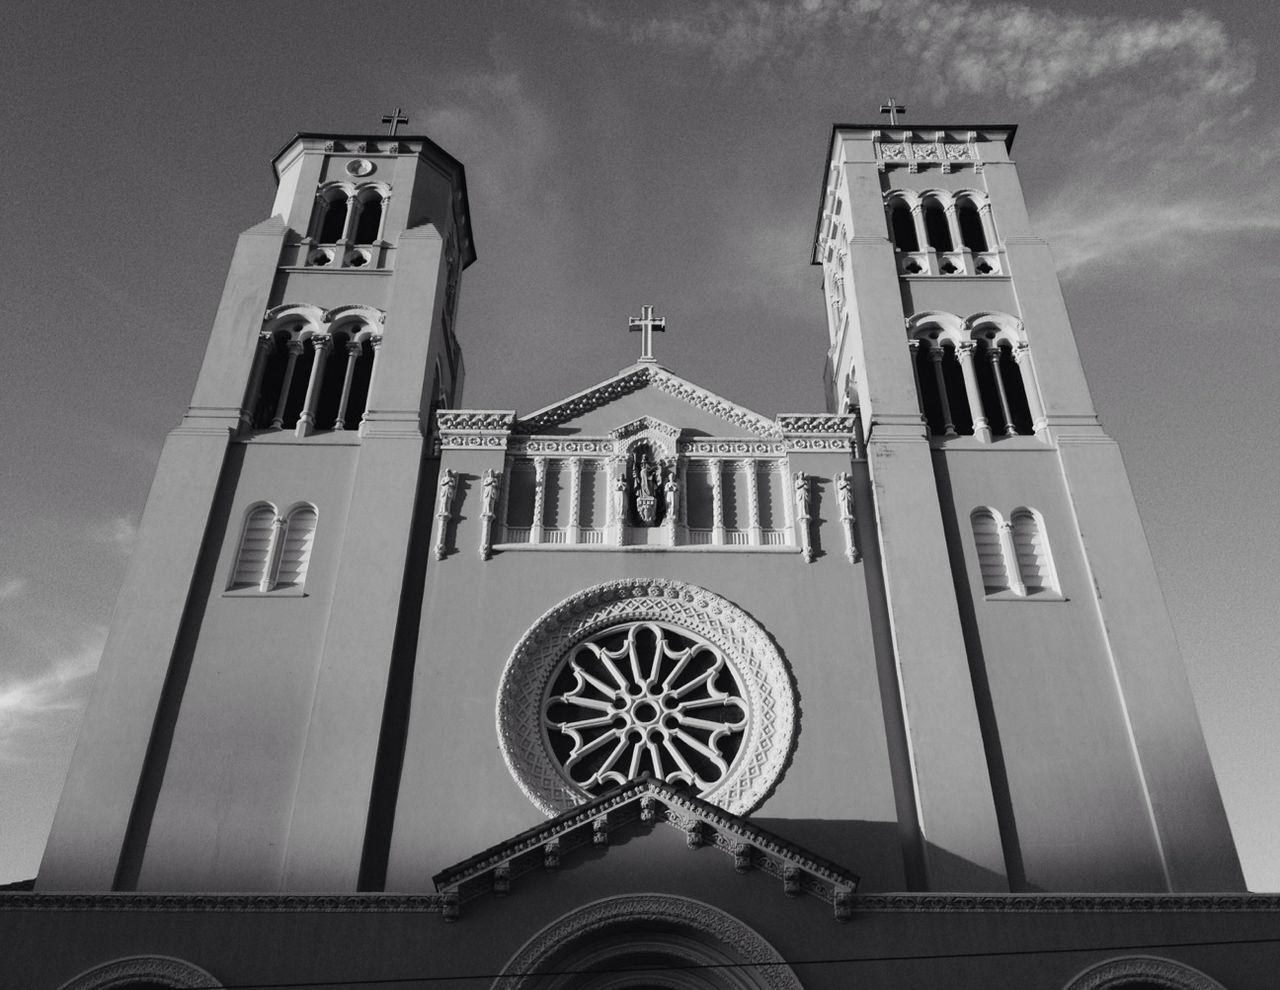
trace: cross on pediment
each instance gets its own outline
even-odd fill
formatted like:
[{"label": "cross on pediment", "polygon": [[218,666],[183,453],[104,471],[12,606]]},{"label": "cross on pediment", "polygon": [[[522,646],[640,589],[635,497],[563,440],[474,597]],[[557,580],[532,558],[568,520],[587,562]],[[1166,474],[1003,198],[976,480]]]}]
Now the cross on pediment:
[{"label": "cross on pediment", "polygon": [[629,319],[629,332],[642,332],[642,351],[639,361],[655,362],[652,347],[652,332],[665,332],[665,317],[653,317],[653,307],[645,304],[642,308],[642,317]]},{"label": "cross on pediment", "polygon": [[890,96],[886,102],[880,106],[880,113],[888,113],[890,117],[890,124],[894,125],[898,124],[898,114],[907,112],[907,106],[897,104],[894,98]]},{"label": "cross on pediment", "polygon": [[389,125],[388,136],[395,136],[397,128],[400,124],[408,124],[409,118],[403,115],[401,109],[398,105],[391,114],[384,114],[381,118],[381,123]]}]

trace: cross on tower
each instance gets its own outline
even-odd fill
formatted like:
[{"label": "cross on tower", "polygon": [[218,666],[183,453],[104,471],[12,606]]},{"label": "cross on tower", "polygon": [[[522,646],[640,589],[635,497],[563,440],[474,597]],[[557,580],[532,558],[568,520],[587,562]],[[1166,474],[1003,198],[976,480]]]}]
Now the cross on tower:
[{"label": "cross on tower", "polygon": [[401,108],[398,105],[391,114],[384,114],[381,118],[382,123],[389,125],[388,136],[395,136],[398,125],[403,124],[408,124],[409,120],[407,116],[403,116]]},{"label": "cross on tower", "polygon": [[629,331],[634,332],[638,331],[642,333],[642,351],[640,361],[655,361],[652,349],[652,335],[654,331],[665,332],[665,317],[653,317],[653,307],[645,304],[642,308],[642,317],[629,319]]},{"label": "cross on tower", "polygon": [[898,113],[906,113],[908,108],[904,105],[898,105],[893,97],[889,97],[886,103],[880,105],[880,112],[890,114],[890,125],[896,125],[898,121],[897,117]]}]

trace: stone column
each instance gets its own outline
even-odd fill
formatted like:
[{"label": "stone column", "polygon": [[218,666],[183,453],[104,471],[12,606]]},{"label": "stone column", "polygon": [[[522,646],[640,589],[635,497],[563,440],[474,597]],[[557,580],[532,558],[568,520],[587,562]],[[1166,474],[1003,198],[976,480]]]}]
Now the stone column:
[{"label": "stone column", "polygon": [[332,338],[326,335],[312,335],[311,340],[313,347],[313,360],[304,403],[295,432],[298,437],[304,437],[313,432],[316,411],[323,382],[324,369]]},{"label": "stone column", "polygon": [[577,544],[580,540],[580,509],[582,458],[577,455],[568,459],[567,463],[569,468],[568,519],[566,530],[566,543]]},{"label": "stone column", "polygon": [[289,355],[284,373],[282,377],[281,391],[278,399],[274,417],[271,424],[272,429],[282,429],[284,417],[298,357],[303,352],[303,342],[296,338],[288,340],[287,346]]},{"label": "stone column", "polygon": [[336,420],[331,429],[341,431],[345,429],[345,422],[355,367],[363,351],[362,343],[352,338],[347,345],[347,361]]},{"label": "stone column", "polygon": [[541,543],[543,538],[543,517],[545,509],[545,487],[547,464],[547,459],[544,455],[534,458],[535,472],[535,484],[533,514],[530,535],[530,544],[536,544]]},{"label": "stone column", "polygon": [[746,471],[749,513],[749,543],[754,546],[760,545],[762,541],[760,522],[758,484],[756,462],[750,459],[742,460],[742,467]]},{"label": "stone column", "polygon": [[254,425],[254,409],[257,404],[268,359],[274,351],[274,338],[269,334],[263,334],[259,336],[256,348],[245,399],[240,412],[239,421],[241,430],[251,429]]},{"label": "stone column", "polygon": [[981,400],[981,395],[972,356],[976,347],[975,341],[969,340],[956,345],[956,353],[964,379],[969,407],[975,436],[989,443],[991,439],[990,427]]},{"label": "stone column", "polygon": [[1007,575],[1010,589],[1020,596],[1026,596],[1026,589],[1021,576],[1016,549],[1012,536],[1012,522],[1002,519],[998,524],[999,539],[1005,562]]},{"label": "stone column", "polygon": [[713,522],[712,541],[713,545],[723,545],[725,541],[725,535],[723,509],[723,492],[722,461],[718,458],[710,458],[707,462],[712,484],[712,508]]},{"label": "stone column", "polygon": [[1004,435],[1009,436],[1016,435],[1016,427],[1013,422],[1009,403],[999,364],[1000,358],[1000,347],[992,340],[988,345],[987,352],[1005,422]]},{"label": "stone column", "polygon": [[942,365],[944,356],[944,351],[940,341],[935,340],[930,343],[929,357],[932,362],[942,413],[945,436],[952,437],[957,435],[952,418],[949,397]]}]

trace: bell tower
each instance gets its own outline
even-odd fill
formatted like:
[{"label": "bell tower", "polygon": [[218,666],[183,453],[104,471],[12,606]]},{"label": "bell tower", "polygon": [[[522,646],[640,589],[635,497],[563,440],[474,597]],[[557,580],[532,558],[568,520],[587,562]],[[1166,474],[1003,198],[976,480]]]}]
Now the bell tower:
[{"label": "bell tower", "polygon": [[889,125],[837,125],[832,132],[813,258],[822,268],[830,341],[828,375],[831,411],[861,411],[886,595],[923,837],[962,849],[994,823],[1012,890],[1242,890],[1243,881],[1182,663],[1117,445],[1102,428],[1090,398],[1049,247],[1031,229],[1013,159],[1013,126],[905,126],[891,102]]},{"label": "bell tower", "polygon": [[277,189],[270,216],[242,234],[237,243],[190,406],[164,446],[39,877],[40,889],[355,889],[375,790],[374,777],[389,680],[398,664],[413,662],[424,556],[436,487],[430,425],[435,409],[458,401],[464,374],[454,327],[461,271],[475,259],[462,164],[425,137],[397,135],[398,109],[384,135],[297,134],[271,161]]}]

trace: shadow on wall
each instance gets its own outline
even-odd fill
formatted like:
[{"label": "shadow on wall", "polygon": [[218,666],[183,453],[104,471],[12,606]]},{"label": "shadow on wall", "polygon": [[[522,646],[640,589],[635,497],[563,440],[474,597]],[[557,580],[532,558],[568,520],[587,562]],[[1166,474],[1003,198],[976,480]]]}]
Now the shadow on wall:
[{"label": "shadow on wall", "polygon": [[[851,871],[860,877],[859,894],[908,890],[903,867],[902,843],[898,823],[857,820],[751,818],[753,823],[804,849]],[[931,843],[926,848],[932,875],[945,879],[946,886],[936,888],[956,891],[994,891],[1007,890],[1005,878]]]}]

